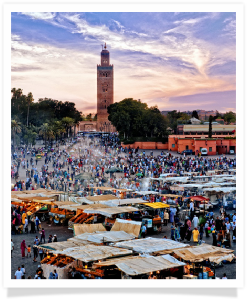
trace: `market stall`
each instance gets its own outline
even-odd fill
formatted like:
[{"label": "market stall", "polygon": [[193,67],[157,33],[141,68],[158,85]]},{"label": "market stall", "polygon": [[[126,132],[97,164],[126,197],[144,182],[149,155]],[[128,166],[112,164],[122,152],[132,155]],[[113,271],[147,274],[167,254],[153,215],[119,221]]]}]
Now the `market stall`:
[{"label": "market stall", "polygon": [[134,207],[124,206],[122,207],[103,208],[93,209],[86,209],[85,208],[84,213],[91,214],[97,214],[101,215],[105,217],[104,226],[105,226],[107,230],[110,230],[114,223],[115,223],[117,215],[121,215],[123,219],[130,219],[132,213],[135,212],[139,211],[139,209]]},{"label": "market stall", "polygon": [[87,224],[83,223],[84,224],[73,224],[73,228],[74,236],[80,235],[84,233],[93,233],[97,231],[97,232],[102,231],[106,231],[106,230],[102,223],[91,224]]},{"label": "market stall", "polygon": [[171,276],[174,278],[181,279],[183,276],[183,266],[186,264],[177,260],[169,255],[164,255],[162,256],[144,256],[146,257],[139,256],[135,256],[116,259],[118,258],[111,259],[111,260],[99,263],[95,263],[93,267],[103,269],[105,273],[108,277],[106,278],[111,278],[110,274],[116,269],[120,270],[122,279],[146,279],[150,278],[155,279],[155,278],[159,279],[170,278]]},{"label": "market stall", "polygon": [[148,215],[143,215],[142,220],[143,226],[145,223],[148,231],[149,232],[157,232],[161,231],[161,227],[163,219],[155,212],[158,210],[163,210],[170,207],[168,204],[160,202],[156,202],[152,203],[143,203],[142,206],[144,211],[148,212]]},{"label": "market stall", "polygon": [[69,219],[73,217],[75,215],[75,211],[70,209],[71,206],[78,206],[79,204],[69,201],[54,201],[49,212],[50,218],[51,223],[52,221],[56,224],[61,224],[65,225],[68,223]]},{"label": "market stall", "polygon": [[137,237],[139,236],[142,222],[140,222],[128,220],[121,219],[117,218],[114,224],[111,229],[111,231],[125,231],[125,232],[130,234],[130,233]]},{"label": "market stall", "polygon": [[[85,245],[87,246],[68,248],[62,251],[56,251],[52,253],[58,256],[60,255],[70,257],[76,260],[76,265],[72,265],[75,267],[75,270],[83,275],[83,278],[94,279],[100,277],[104,277],[104,271],[100,271],[92,267],[94,262],[100,262],[107,259],[117,257],[130,256],[133,251],[124,249],[107,246]],[[66,278],[69,277],[68,273]]]},{"label": "market stall", "polygon": [[[174,250],[172,255],[176,258],[189,263],[185,268],[187,276],[183,277],[187,279],[194,278],[202,279],[215,278],[215,264],[220,264],[223,260],[231,262],[235,259],[235,257],[232,250],[227,249],[206,244],[203,244],[199,246],[193,246],[188,248],[178,249]],[[213,269],[206,266],[206,261],[210,262],[214,265]]]}]

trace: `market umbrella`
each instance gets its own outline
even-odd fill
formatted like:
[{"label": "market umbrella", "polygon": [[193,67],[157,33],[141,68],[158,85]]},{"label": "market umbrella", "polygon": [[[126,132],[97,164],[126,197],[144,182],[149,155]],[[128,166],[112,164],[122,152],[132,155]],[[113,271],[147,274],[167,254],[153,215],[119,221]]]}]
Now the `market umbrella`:
[{"label": "market umbrella", "polygon": [[139,177],[144,175],[141,173],[137,173],[136,176],[140,176]]},{"label": "market umbrella", "polygon": [[107,168],[106,173],[108,173],[123,172],[123,170],[119,168],[115,167],[112,167],[108,169]]},{"label": "market umbrella", "polygon": [[81,180],[90,179],[92,178],[91,174],[87,173],[81,173],[75,176],[76,181],[77,180]]}]

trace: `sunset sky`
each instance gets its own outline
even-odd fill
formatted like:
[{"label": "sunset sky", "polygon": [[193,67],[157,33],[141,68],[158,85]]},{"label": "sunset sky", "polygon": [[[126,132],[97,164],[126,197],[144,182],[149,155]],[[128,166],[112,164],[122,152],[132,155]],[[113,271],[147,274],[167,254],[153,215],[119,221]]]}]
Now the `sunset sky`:
[{"label": "sunset sky", "polygon": [[35,100],[46,97],[64,101],[72,101],[76,103],[77,108],[85,114],[90,112],[95,113],[97,97],[96,67],[100,62],[101,45],[106,42],[110,55],[110,63],[114,65],[114,101],[119,101],[128,97],[139,99],[151,106],[158,105],[160,110],[191,110],[198,109],[226,111],[236,111],[236,13],[122,13],[82,13],[24,12],[22,13],[12,13],[11,35],[12,43],[11,61],[12,77],[12,87],[23,89],[24,95],[32,91]]}]

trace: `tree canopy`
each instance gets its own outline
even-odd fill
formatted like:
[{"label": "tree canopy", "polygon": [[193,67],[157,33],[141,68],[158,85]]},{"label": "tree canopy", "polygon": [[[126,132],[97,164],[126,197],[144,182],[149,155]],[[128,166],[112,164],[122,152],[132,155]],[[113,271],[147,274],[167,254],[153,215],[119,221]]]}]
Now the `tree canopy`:
[{"label": "tree canopy", "polygon": [[143,103],[132,98],[127,98],[119,102],[115,103],[109,106],[107,110],[109,114],[108,118],[111,122],[116,128],[119,133],[124,136],[125,139],[130,139],[134,137],[153,137],[162,138],[166,136],[167,121],[156,106],[149,108],[146,103]]}]

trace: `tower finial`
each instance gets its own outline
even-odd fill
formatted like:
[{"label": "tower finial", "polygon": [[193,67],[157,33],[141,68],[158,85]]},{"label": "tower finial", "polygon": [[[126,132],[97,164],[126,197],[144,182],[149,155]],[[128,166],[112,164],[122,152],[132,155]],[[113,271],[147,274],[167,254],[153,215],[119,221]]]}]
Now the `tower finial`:
[{"label": "tower finial", "polygon": [[104,48],[106,49],[106,42]]}]

